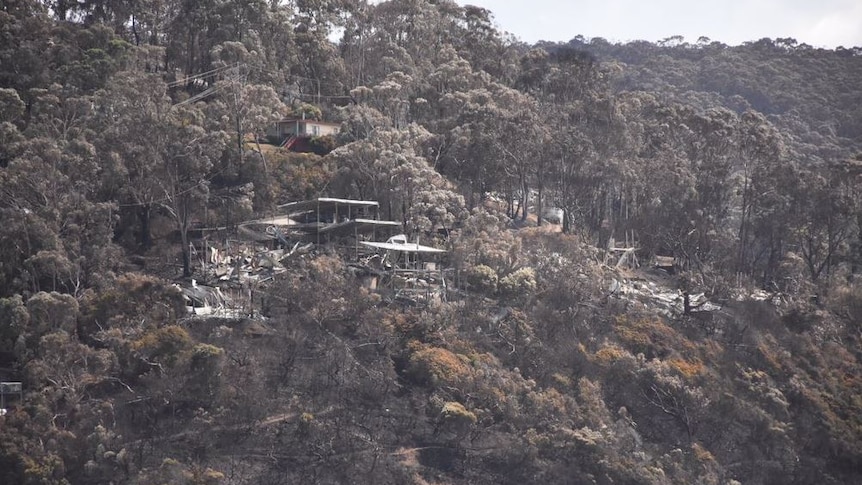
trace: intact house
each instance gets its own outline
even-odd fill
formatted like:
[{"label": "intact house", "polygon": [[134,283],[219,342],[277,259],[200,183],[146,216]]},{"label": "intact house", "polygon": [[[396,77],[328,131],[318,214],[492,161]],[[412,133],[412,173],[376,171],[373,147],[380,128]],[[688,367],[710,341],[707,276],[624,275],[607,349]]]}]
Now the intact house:
[{"label": "intact house", "polygon": [[307,119],[284,119],[274,124],[267,132],[267,137],[270,142],[292,151],[303,152],[312,152],[316,151],[311,141],[313,137],[330,136],[336,135],[340,130],[341,125],[337,123],[332,123]]}]

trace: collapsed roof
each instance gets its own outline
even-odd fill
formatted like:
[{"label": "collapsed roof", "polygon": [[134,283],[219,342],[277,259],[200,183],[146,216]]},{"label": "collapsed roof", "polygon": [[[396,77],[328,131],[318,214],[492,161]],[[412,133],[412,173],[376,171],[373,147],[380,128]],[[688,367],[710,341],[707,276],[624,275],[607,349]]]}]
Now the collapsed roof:
[{"label": "collapsed roof", "polygon": [[332,198],[318,198],[309,200],[292,202],[277,206],[289,214],[299,214],[314,211],[327,212],[336,211],[339,205],[351,208],[356,208],[379,207],[378,201],[368,201]]},{"label": "collapsed roof", "polygon": [[387,242],[376,242],[360,241],[360,244],[374,248],[407,253],[444,253],[447,251],[428,246],[424,246],[417,243],[409,243],[404,235],[392,236]]}]

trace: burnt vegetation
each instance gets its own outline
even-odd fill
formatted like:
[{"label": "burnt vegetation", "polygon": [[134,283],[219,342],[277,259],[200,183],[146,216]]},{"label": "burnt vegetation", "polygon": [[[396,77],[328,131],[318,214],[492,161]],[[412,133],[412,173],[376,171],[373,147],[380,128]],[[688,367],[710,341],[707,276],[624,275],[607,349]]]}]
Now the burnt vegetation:
[{"label": "burnt vegetation", "polygon": [[[497,30],[490,11],[449,1],[86,1],[5,0],[0,15],[0,381],[22,383],[21,393],[5,387],[0,422],[0,484],[253,484],[326,483],[842,484],[862,482],[862,88],[861,48],[821,49],[785,37],[729,46],[709,39],[613,44],[599,38],[529,46]],[[240,311],[215,317],[191,316],[183,294],[222,281],[203,270],[209,242],[258,237],[257,245],[272,245],[278,237],[243,232],[245,221],[278,215],[278,205],[319,196],[369,200],[409,238],[447,251],[438,261],[447,284],[434,298],[402,300],[368,284],[346,252],[322,241],[287,246],[280,264],[251,254],[229,264],[283,266],[269,278],[224,287],[243,298]],[[299,154],[268,130],[283,119],[339,123],[338,133],[310,136]]]}]

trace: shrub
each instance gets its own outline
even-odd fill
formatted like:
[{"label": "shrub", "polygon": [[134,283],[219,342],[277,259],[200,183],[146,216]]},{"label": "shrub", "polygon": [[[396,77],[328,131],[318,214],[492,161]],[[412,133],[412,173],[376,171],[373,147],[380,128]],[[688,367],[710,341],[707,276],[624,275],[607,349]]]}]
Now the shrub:
[{"label": "shrub", "polygon": [[510,271],[518,262],[518,257],[521,251],[520,241],[508,229],[509,219],[502,214],[492,213],[480,208],[476,208],[464,223],[456,248],[453,254],[453,259],[467,265],[486,265],[498,273]]},{"label": "shrub", "polygon": [[451,433],[452,437],[457,440],[465,437],[473,426],[477,423],[477,419],[476,415],[459,402],[451,401],[453,402],[447,402],[443,405],[440,416],[440,425],[443,431]]},{"label": "shrub", "polygon": [[551,375],[551,379],[555,385],[563,389],[571,388],[573,384],[572,379],[567,376],[560,373],[555,373]]},{"label": "shrub", "polygon": [[222,372],[224,349],[208,344],[196,344],[191,352],[190,367],[190,374],[185,389],[191,399],[197,402],[199,406],[206,409],[212,405],[219,393],[222,383]]},{"label": "shrub", "polygon": [[464,405],[459,402],[446,402],[442,409],[441,414],[444,420],[451,422],[467,425],[472,425],[477,422],[477,418],[474,413],[466,409]]},{"label": "shrub", "polygon": [[616,345],[606,345],[597,351],[593,356],[591,360],[599,367],[599,370],[604,379],[607,390],[612,392],[624,387],[631,381],[631,376],[635,373],[639,366],[638,358],[633,355],[627,350]]},{"label": "shrub", "polygon": [[465,363],[460,356],[446,349],[435,347],[426,347],[417,351],[410,356],[408,367],[408,372],[419,384],[435,387],[442,384],[455,385],[462,383],[470,376],[470,369]]},{"label": "shrub", "polygon": [[682,359],[669,359],[669,365],[687,379],[691,379],[704,373],[705,368],[702,362],[697,359],[690,361]]},{"label": "shrub", "polygon": [[632,322],[624,317],[618,317],[614,329],[622,342],[634,353],[643,353],[648,360],[656,357],[663,358],[667,357],[671,352],[676,351],[685,355],[693,352],[697,349],[694,344],[658,318],[642,318]]},{"label": "shrub", "polygon": [[465,271],[465,279],[469,289],[475,291],[486,294],[494,294],[497,290],[498,280],[498,276],[495,270],[488,266],[480,264],[469,268]]},{"label": "shrub", "polygon": [[594,362],[599,365],[604,366],[609,366],[622,359],[627,358],[631,359],[632,357],[629,352],[615,345],[608,346],[605,346],[598,350],[594,355]]},{"label": "shrub", "polygon": [[116,278],[110,289],[88,294],[83,303],[81,311],[80,329],[84,338],[108,328],[121,328],[126,337],[149,328],[173,323],[186,313],[185,301],[180,290],[173,285],[154,277],[136,273],[126,273]]},{"label": "shrub", "polygon": [[208,344],[196,344],[192,352],[191,365],[192,370],[208,370],[215,364],[224,353],[224,350],[218,347]]},{"label": "shrub", "polygon": [[846,322],[851,326],[851,330],[858,330],[862,329],[862,287],[855,286],[843,286],[832,291],[829,297],[828,306],[838,315],[845,318]]},{"label": "shrub", "polygon": [[537,284],[535,272],[532,268],[526,267],[517,270],[502,278],[499,283],[499,289],[501,296],[523,301],[527,300],[535,294]]},{"label": "shrub", "polygon": [[178,326],[170,325],[148,332],[132,343],[132,349],[141,354],[146,358],[152,359],[156,359],[170,366],[174,365],[192,345],[193,341],[186,330]]}]

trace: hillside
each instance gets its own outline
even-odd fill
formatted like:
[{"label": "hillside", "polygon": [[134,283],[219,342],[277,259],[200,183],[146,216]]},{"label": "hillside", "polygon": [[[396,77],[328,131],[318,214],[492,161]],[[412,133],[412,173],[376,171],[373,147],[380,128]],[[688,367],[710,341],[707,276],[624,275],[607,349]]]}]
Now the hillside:
[{"label": "hillside", "polygon": [[[862,128],[859,49],[819,50],[790,39],[763,39],[735,47],[706,41],[616,44],[576,36],[570,43],[527,45],[496,30],[490,11],[446,1],[45,2],[14,0],[0,6],[0,380],[6,383],[0,420],[0,484],[252,484],[307,483],[510,484],[523,483],[646,484],[848,484],[862,481]],[[273,125],[287,119],[308,152],[282,149]],[[334,136],[312,131],[334,123],[341,126]]]}]

